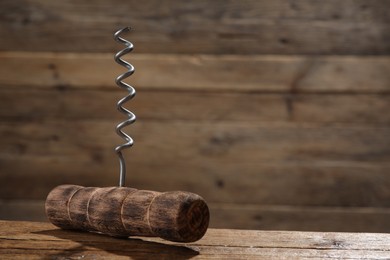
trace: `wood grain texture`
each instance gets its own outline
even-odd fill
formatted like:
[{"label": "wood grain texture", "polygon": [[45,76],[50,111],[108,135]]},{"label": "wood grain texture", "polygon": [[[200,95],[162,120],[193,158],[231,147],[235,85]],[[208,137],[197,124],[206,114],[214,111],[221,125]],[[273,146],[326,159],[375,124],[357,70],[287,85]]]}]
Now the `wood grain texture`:
[{"label": "wood grain texture", "polygon": [[[343,230],[343,223],[349,223],[357,230],[386,230],[385,216],[381,213],[374,218],[359,210],[353,213],[315,210],[307,211],[305,207],[376,207],[381,211],[390,206],[389,162],[390,132],[390,75],[390,32],[388,11],[390,2],[386,0],[330,0],[326,1],[306,0],[286,1],[244,0],[156,1],[114,0],[110,2],[99,0],[88,3],[72,0],[57,1],[41,0],[3,0],[0,7],[0,199],[43,199],[54,186],[65,183],[76,183],[87,186],[104,186],[117,184],[118,162],[112,148],[122,141],[114,133],[114,125],[123,119],[113,105],[125,93],[114,85],[114,78],[123,71],[113,60],[113,53],[123,48],[112,39],[113,30],[130,25],[135,29],[127,38],[135,44],[135,50],[125,58],[136,66],[136,73],[127,81],[136,87],[138,95],[128,106],[138,117],[137,123],[125,131],[135,138],[135,147],[126,154],[130,170],[128,182],[132,187],[157,190],[186,190],[198,193],[221,207],[217,214],[221,224],[225,221],[240,227],[263,228],[271,227],[282,228],[291,214],[291,223],[307,222],[308,229],[317,230],[316,218],[321,226]],[[283,207],[294,207],[291,213]],[[36,250],[36,257],[43,256]]]},{"label": "wood grain texture", "polygon": [[[138,142],[126,156],[131,169],[128,182],[138,188],[161,190],[188,190],[202,195],[209,201],[246,203],[260,203],[286,205],[370,206],[389,206],[389,185],[387,175],[389,171],[389,129],[385,127],[327,126],[260,123],[237,124],[226,122],[195,123],[175,121],[166,123],[162,122],[137,123],[132,130],[132,134]],[[111,122],[99,121],[72,122],[72,127],[64,120],[39,123],[11,122],[2,124],[0,128],[1,136],[8,136],[2,140],[2,151],[0,155],[1,182],[18,183],[18,190],[11,185],[1,188],[1,198],[44,198],[46,193],[54,186],[66,182],[76,182],[83,185],[103,186],[116,183],[117,159],[113,150],[114,145],[118,140],[113,131]]]},{"label": "wood grain texture", "polygon": [[[128,177],[128,183],[140,189],[169,190],[185,190],[200,194],[209,202],[217,202],[286,205],[358,207],[389,207],[389,182],[387,177],[390,170],[388,165],[348,163],[344,165],[336,163],[332,164],[298,163],[285,164],[279,163],[272,164],[250,163],[213,163],[195,164],[188,162],[175,163],[169,160],[164,163],[155,164],[151,162],[131,164],[131,173]],[[72,182],[82,185],[91,185],[96,186],[113,185],[117,184],[118,163],[113,154],[111,162],[100,163],[73,161],[69,163],[70,159],[66,157],[58,158],[51,158],[15,159],[2,162],[2,169],[1,182],[18,183],[18,190],[9,185],[2,187],[1,192],[1,198],[14,199],[30,198],[35,199],[43,199],[53,186]]]},{"label": "wood grain texture", "polygon": [[[265,55],[246,56],[240,55],[173,55],[151,54],[139,54],[135,51],[124,58],[136,66],[136,73],[128,80],[139,90],[148,89],[186,91],[191,90],[206,91],[257,92],[279,92],[300,93],[304,92],[369,93],[390,93],[390,56],[299,56]],[[59,90],[78,89],[101,89],[113,91],[118,89],[113,82],[115,77],[123,72],[121,67],[114,63],[112,54],[101,53],[91,54],[60,53],[56,54],[44,52],[35,53],[23,52],[0,52],[0,84],[2,88],[21,89],[25,90],[26,86],[36,89],[55,89]]]},{"label": "wood grain texture", "polygon": [[370,232],[389,233],[390,229],[389,216],[390,212],[389,208],[369,207],[360,208],[352,207],[312,207],[290,206],[265,205],[251,204],[252,205],[239,204],[216,203],[210,205],[212,219],[210,226],[214,228],[227,228],[244,229],[267,230],[286,230],[331,232],[335,230],[339,232]]},{"label": "wood grain texture", "polygon": [[[206,93],[202,91],[189,91],[181,92],[166,90],[155,90],[147,91],[141,89],[128,107],[137,114],[138,122],[161,121],[188,121],[235,122],[239,124],[247,122],[288,122],[322,124],[334,124],[378,126],[390,126],[390,114],[384,112],[390,110],[390,94],[311,94],[269,93]],[[60,118],[72,121],[87,120],[113,120],[113,123],[122,119],[122,115],[118,113],[114,105],[124,94],[119,91],[89,90],[45,90],[13,88],[0,89],[0,119],[5,122],[17,120],[26,121],[54,120]]]},{"label": "wood grain texture", "polygon": [[125,187],[107,187],[97,188],[74,185],[61,185],[51,190],[47,198],[45,204],[46,215],[51,223],[63,229],[79,230],[89,232],[97,232],[116,237],[143,236],[157,236],[174,242],[193,242],[199,240],[206,232],[209,222],[209,210],[205,201],[198,195],[182,191],[160,192],[141,190]]},{"label": "wood grain texture", "polygon": [[[224,163],[228,162],[247,163],[293,163],[298,161],[304,163],[328,163],[348,164],[355,161],[362,163],[381,163],[385,164],[389,162],[389,155],[390,130],[387,126],[379,127],[336,125],[327,126],[312,124],[273,123],[254,123],[250,122],[238,124],[231,122],[185,122],[181,121],[161,122],[153,121],[151,122],[138,122],[131,128],[131,135],[138,141],[129,159],[129,163],[138,162],[159,162],[175,160],[186,161],[191,161],[195,163]],[[67,120],[59,120],[36,122],[5,122],[0,127],[1,136],[6,136],[3,141],[3,149],[0,155],[3,159],[19,156],[20,159],[27,158],[38,158],[43,156],[47,158],[74,157],[74,162],[81,161],[91,161],[93,152],[105,157],[112,153],[112,147],[119,141],[113,130],[113,122],[104,120],[96,120],[74,121],[70,127]]]},{"label": "wood grain texture", "polygon": [[83,3],[73,0],[67,0],[60,3],[44,0],[40,0],[16,2],[11,0],[1,1],[0,12],[1,21],[3,25],[0,30],[0,50],[55,51],[95,51],[112,51],[117,47],[110,37],[116,28],[129,25],[135,28],[132,38],[138,52],[159,53],[211,53],[215,54],[234,53],[252,54],[256,53],[315,54],[390,54],[388,42],[390,34],[386,10],[390,7],[388,1],[384,0],[369,1],[351,0],[340,2],[335,0],[327,1],[300,0],[293,3],[280,0],[276,1],[209,1],[185,2],[176,0],[165,1],[163,6],[159,1],[150,1],[146,4],[139,4],[135,1],[116,0],[109,3],[102,1],[95,1],[91,3]]},{"label": "wood grain texture", "polygon": [[51,224],[41,223],[0,221],[1,227],[8,227],[0,229],[0,252],[5,259],[21,259],[27,255],[31,258],[45,258],[78,257],[100,259],[106,258],[115,259],[130,258],[160,258],[193,258],[208,259],[212,258],[241,259],[277,258],[300,259],[316,258],[320,259],[345,258],[386,259],[390,254],[390,235],[386,234],[364,233],[330,233],[308,232],[266,231],[210,229],[200,241],[183,246],[176,243],[166,242],[156,238],[134,239],[120,240],[99,235],[78,233],[55,229]]},{"label": "wood grain texture", "polygon": [[[210,228],[222,228],[245,229],[268,230],[316,231],[329,232],[336,230],[340,232],[365,232],[390,233],[390,225],[388,220],[390,216],[389,208],[372,207],[322,207],[316,206],[312,207],[247,204],[225,203],[208,203],[211,217]],[[32,221],[37,221],[46,222],[47,218],[44,212],[44,200],[0,200],[0,219],[5,220]]]}]

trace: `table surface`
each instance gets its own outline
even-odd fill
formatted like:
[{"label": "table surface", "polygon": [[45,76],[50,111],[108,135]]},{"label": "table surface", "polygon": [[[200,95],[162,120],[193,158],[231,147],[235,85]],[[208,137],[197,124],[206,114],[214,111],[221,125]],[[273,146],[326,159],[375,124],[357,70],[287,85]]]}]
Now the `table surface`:
[{"label": "table surface", "polygon": [[184,244],[170,242],[157,238],[137,237],[125,239],[120,239],[98,234],[62,230],[48,223],[8,221],[0,221],[0,259],[149,259],[188,259],[192,258],[207,259],[213,258],[238,259],[304,259],[308,258],[313,259],[341,258],[356,259],[390,259],[390,234],[358,233],[301,232],[291,231],[265,231],[218,229],[209,229],[203,239],[193,243]]}]

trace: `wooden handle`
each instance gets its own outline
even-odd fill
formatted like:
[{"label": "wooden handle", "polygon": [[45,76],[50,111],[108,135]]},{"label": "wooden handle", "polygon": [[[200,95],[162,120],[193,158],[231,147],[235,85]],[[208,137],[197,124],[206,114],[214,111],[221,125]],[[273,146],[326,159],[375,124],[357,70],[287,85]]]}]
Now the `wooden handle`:
[{"label": "wooden handle", "polygon": [[180,191],[166,192],[162,193],[153,191],[141,190],[124,187],[106,187],[102,188],[92,187],[85,187],[74,185],[62,185],[55,188],[49,193],[45,204],[46,214],[51,223],[61,228],[99,232],[114,236],[157,236],[174,242],[192,242],[201,238],[207,230],[209,221],[209,211],[206,202],[199,196],[192,193]]}]

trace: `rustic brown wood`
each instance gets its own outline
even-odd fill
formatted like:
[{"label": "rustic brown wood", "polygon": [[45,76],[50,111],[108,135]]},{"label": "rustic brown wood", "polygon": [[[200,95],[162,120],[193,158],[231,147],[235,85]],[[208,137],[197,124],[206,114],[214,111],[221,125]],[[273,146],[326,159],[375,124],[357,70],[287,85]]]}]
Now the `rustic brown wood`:
[{"label": "rustic brown wood", "polygon": [[[294,162],[309,163],[349,163],[353,161],[358,161],[368,163],[388,163],[390,154],[388,152],[390,131],[388,127],[379,127],[336,125],[327,126],[311,124],[270,123],[266,122],[262,123],[243,122],[239,124],[232,122],[187,122],[183,121],[161,122],[138,122],[128,129],[130,134],[138,141],[129,159],[131,163],[143,162],[156,163],[165,161],[180,160],[197,163],[225,163],[229,162],[246,163],[290,163]],[[70,126],[67,120],[59,120],[36,122],[6,122],[0,125],[0,135],[6,137],[2,141],[3,151],[0,158],[9,159],[15,156],[20,159],[46,156],[47,159],[64,157],[73,158],[75,162],[79,161],[90,162],[93,153],[99,153],[103,158],[112,154],[112,147],[120,141],[113,130],[113,122],[105,120],[74,121]]]},{"label": "rustic brown wood", "polygon": [[0,200],[0,220],[13,220],[24,221],[47,222],[47,218],[45,212],[44,206],[45,202],[44,200],[15,200]]},{"label": "rustic brown wood", "polygon": [[361,208],[353,207],[312,207],[290,206],[266,205],[251,204],[251,205],[229,203],[214,203],[209,204],[212,218],[211,219],[210,227],[217,228],[254,229],[261,230],[284,230],[307,231],[314,231],[331,232],[336,230],[339,232],[369,232],[390,233],[390,228],[389,218],[390,216],[390,208],[368,207]]},{"label": "rustic brown wood", "polygon": [[[290,92],[294,93],[311,92],[352,92],[377,93],[390,92],[390,56],[287,56],[265,55],[250,56],[236,55],[161,55],[139,54],[135,51],[125,57],[136,67],[136,72],[128,81],[139,90],[147,89],[168,90],[178,90],[227,91],[237,92],[241,91],[260,92]],[[39,53],[19,52],[0,52],[0,85],[14,89],[18,88],[24,90],[32,88],[65,90],[70,89],[101,89],[113,91],[118,89],[114,84],[113,79],[118,75],[123,72],[121,67],[114,63],[112,54]]]},{"label": "rustic brown wood", "polygon": [[2,259],[22,259],[27,257],[31,259],[54,258],[86,258],[103,259],[108,258],[112,259],[135,258],[139,259],[146,258],[168,258],[172,259],[185,258],[195,258],[206,259],[210,258],[249,259],[270,258],[323,259],[344,258],[385,259],[390,256],[390,234],[362,233],[329,233],[307,232],[266,231],[215,229],[209,229],[205,236],[197,242],[184,245],[161,240],[157,238],[117,239],[95,234],[65,231],[54,228],[51,224],[41,223],[0,221],[0,252]]},{"label": "rustic brown wood", "polygon": [[206,232],[209,222],[209,211],[206,202],[199,196],[192,193],[179,191],[162,193],[123,187],[113,187],[95,188],[72,185],[61,185],[52,190],[47,197],[45,205],[46,213],[49,221],[60,228],[99,232],[113,236],[125,237],[132,236],[157,236],[171,241],[182,242],[193,242],[200,239]]},{"label": "rustic brown wood", "polygon": [[[363,232],[390,233],[390,224],[388,220],[390,217],[390,211],[388,208],[370,207],[319,207],[285,206],[236,203],[208,203],[211,217],[209,227],[214,228],[253,229],[262,230],[284,230],[307,231],[315,231],[330,232],[336,230],[339,232]],[[44,211],[44,200],[0,200],[0,219],[7,220],[32,221],[48,221]]]},{"label": "rustic brown wood", "polygon": [[[114,85],[113,79],[123,70],[113,62],[113,53],[123,47],[112,40],[112,34],[117,28],[130,25],[135,29],[127,38],[135,44],[135,50],[125,58],[136,65],[136,73],[127,81],[136,87],[138,95],[128,106],[138,117],[138,123],[126,130],[136,141],[135,147],[126,154],[130,170],[128,181],[132,187],[157,190],[186,190],[198,193],[218,205],[211,209],[217,225],[226,221],[239,228],[286,228],[290,221],[293,229],[305,224],[306,230],[316,230],[320,224],[324,230],[369,230],[386,232],[386,207],[390,207],[389,158],[390,89],[389,0],[270,1],[260,0],[227,1],[221,0],[180,1],[176,0],[143,2],[114,0],[108,4],[100,0],[88,3],[72,0],[57,2],[45,0],[17,1],[5,0],[0,3],[0,181],[0,198],[42,199],[53,186],[65,183],[100,186],[116,185],[118,163],[112,148],[120,142],[113,130],[115,123],[123,119],[113,105],[124,93]],[[379,213],[375,216],[359,209],[350,214],[346,207],[378,207]]]},{"label": "rustic brown wood", "polygon": [[[128,107],[137,114],[138,122],[153,120],[170,122],[175,120],[190,121],[235,121],[239,124],[244,121],[261,122],[333,123],[338,123],[358,125],[390,125],[390,114],[383,111],[390,111],[390,94],[322,94],[256,93],[206,93],[201,91],[185,92],[155,90],[151,91],[145,91],[141,89]],[[125,93],[117,91],[112,92],[97,90],[71,90],[67,91],[49,90],[32,90],[25,86],[25,89],[0,89],[0,119],[4,121],[23,120],[27,121],[52,120],[58,118],[69,120],[92,120],[109,119],[115,121],[123,120],[123,115],[119,114],[114,105]]]},{"label": "rustic brown wood", "polygon": [[[389,132],[387,127],[316,126],[310,125],[273,124],[269,123],[257,124],[250,123],[239,125],[226,122],[212,123],[174,122],[154,122],[146,123],[138,122],[132,128],[132,134],[137,141],[133,149],[126,156],[131,167],[130,184],[143,189],[168,190],[180,189],[192,191],[200,194],[210,201],[260,203],[285,205],[372,206],[389,206],[388,162]],[[116,184],[118,162],[113,149],[115,143],[119,142],[113,131],[112,123],[103,121],[75,122],[56,121],[39,123],[5,123],[0,126],[2,139],[1,168],[0,182],[19,184],[5,186],[0,190],[1,198],[21,198],[25,197],[42,199],[51,188],[62,183],[77,183],[82,185],[103,186]]]},{"label": "rustic brown wood", "polygon": [[[171,160],[161,161],[157,164],[152,162],[139,163],[129,162],[131,171],[128,175],[128,184],[139,189],[168,190],[186,190],[199,194],[210,202],[241,203],[279,205],[328,206],[351,207],[390,207],[390,185],[388,175],[390,168],[388,164],[350,163],[335,162],[331,163],[242,163],[228,162],[214,163],[204,159],[203,163],[179,162]],[[73,182],[81,185],[104,186],[117,184],[118,174],[118,163],[114,154],[104,162],[96,163],[92,158],[88,161],[78,161],[74,158],[63,156],[55,158],[48,158],[44,156],[40,158],[15,158],[2,161],[1,168],[0,182],[16,185],[4,185],[0,191],[1,198],[14,199],[22,199],[27,197],[31,199],[44,199],[51,188],[60,184]]]},{"label": "rustic brown wood", "polygon": [[299,0],[292,3],[280,0],[271,2],[264,0],[260,1],[248,0],[238,2],[234,1],[199,1],[193,2],[173,0],[161,2],[154,0],[144,4],[134,1],[114,0],[108,5],[104,1],[85,3],[73,0],[55,2],[44,0],[20,1],[4,0],[0,4],[2,26],[0,30],[0,50],[57,51],[112,51],[118,47],[110,36],[116,28],[126,25],[132,25],[135,29],[131,36],[138,52],[159,53],[238,53],[251,54],[255,53],[320,54],[390,54],[388,42],[389,36],[388,17],[386,11],[390,6],[387,0],[366,1],[354,0],[340,2],[336,0],[326,1],[317,1]]}]

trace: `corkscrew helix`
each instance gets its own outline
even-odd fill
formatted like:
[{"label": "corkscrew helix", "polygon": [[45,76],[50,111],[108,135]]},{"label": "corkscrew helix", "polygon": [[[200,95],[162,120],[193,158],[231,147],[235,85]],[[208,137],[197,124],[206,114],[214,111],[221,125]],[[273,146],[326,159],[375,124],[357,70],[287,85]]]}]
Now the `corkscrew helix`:
[{"label": "corkscrew helix", "polygon": [[133,139],[129,135],[122,131],[122,127],[123,128],[135,122],[136,118],[135,114],[130,111],[123,106],[124,104],[135,96],[136,92],[134,88],[128,84],[122,81],[133,74],[135,70],[134,66],[129,63],[121,58],[123,56],[129,53],[133,50],[133,45],[130,41],[123,39],[120,35],[131,30],[130,27],[126,27],[117,31],[114,35],[114,39],[118,42],[124,44],[126,47],[120,51],[115,54],[114,59],[118,64],[126,68],[128,70],[120,75],[115,79],[116,84],[120,87],[127,90],[129,94],[117,102],[117,110],[128,117],[128,119],[124,121],[119,123],[116,127],[116,133],[122,138],[126,141],[126,143],[119,145],[115,148],[115,151],[118,155],[120,163],[120,173],[119,186],[122,187],[125,185],[126,171],[126,164],[122,152],[123,149],[133,146]]}]

